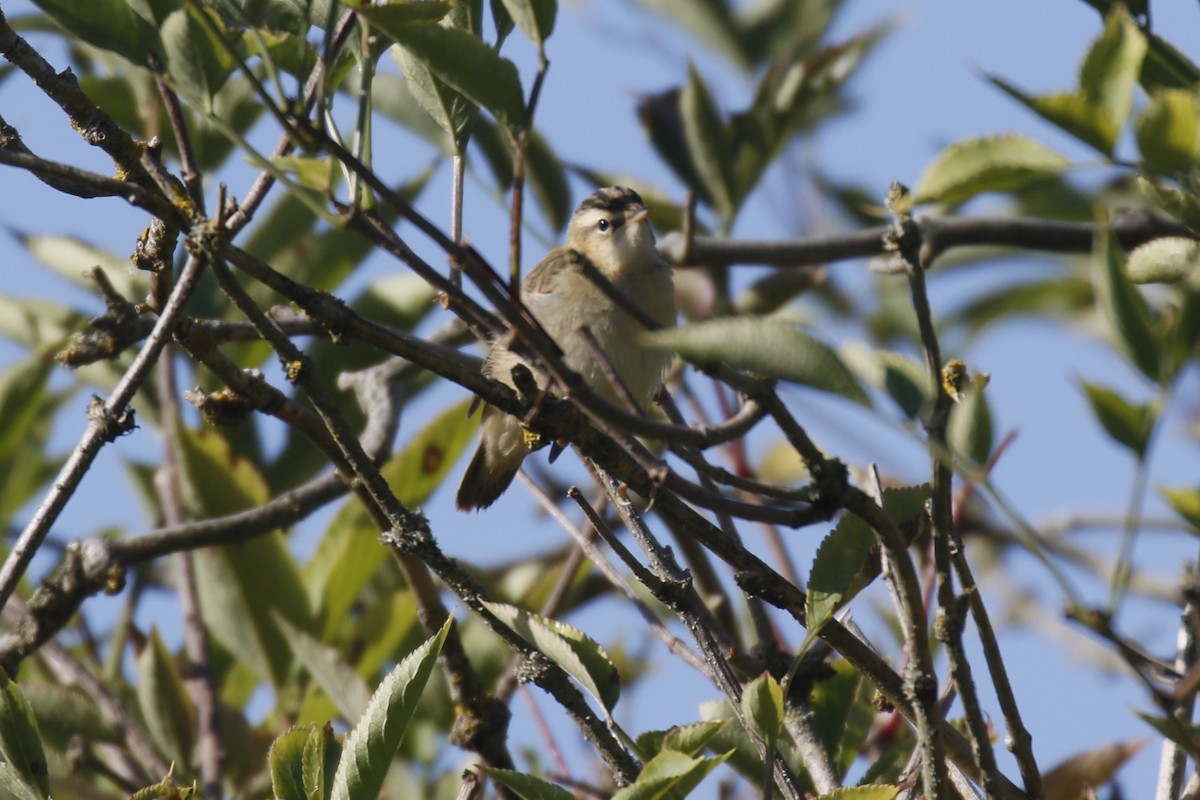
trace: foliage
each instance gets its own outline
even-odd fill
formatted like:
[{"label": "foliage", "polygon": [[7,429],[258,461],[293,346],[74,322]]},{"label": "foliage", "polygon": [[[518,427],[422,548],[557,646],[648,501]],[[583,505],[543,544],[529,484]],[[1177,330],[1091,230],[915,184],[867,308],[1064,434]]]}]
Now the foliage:
[{"label": "foliage", "polygon": [[[705,54],[677,71],[668,90],[632,101],[654,151],[678,183],[667,190],[559,158],[539,101],[566,10],[555,0],[387,2],[307,0],[34,0],[39,12],[0,20],[1,81],[31,80],[112,163],[112,177],[42,155],[46,131],[18,131],[0,118],[0,165],[36,176],[44,193],[133,206],[144,229],[121,231],[126,253],[82,214],[70,234],[18,231],[30,257],[100,298],[96,303],[0,294],[0,333],[22,353],[0,375],[0,514],[9,529],[25,528],[0,570],[6,632],[0,644],[0,784],[6,797],[447,798],[485,778],[499,797],[683,798],[722,779],[740,796],[896,798],[918,780],[927,796],[949,796],[951,774],[997,797],[1078,797],[1111,780],[1142,743],[1083,747],[1056,768],[1036,762],[990,621],[1007,609],[978,585],[970,567],[1003,547],[1030,553],[1056,586],[1054,609],[1096,636],[1148,689],[1140,716],[1172,764],[1200,756],[1190,712],[1195,689],[1172,654],[1148,654],[1118,622],[1119,607],[1141,590],[1132,555],[1148,497],[1161,497],[1185,533],[1200,534],[1200,491],[1191,475],[1149,488],[1154,446],[1197,358],[1200,322],[1200,69],[1122,5],[1109,3],[1072,89],[1033,95],[994,75],[989,84],[1102,160],[1082,164],[1030,136],[984,132],[946,146],[914,181],[879,198],[891,219],[883,227],[764,246],[732,237],[744,209],[768,181],[798,179],[790,153],[798,138],[848,110],[847,88],[887,27],[834,39],[838,0],[638,2]],[[642,331],[643,344],[679,355],[669,394],[689,400],[688,415],[664,400],[665,421],[583,397],[565,374],[536,398],[486,379],[463,347],[477,336],[506,337],[554,374],[557,348],[540,337],[495,264],[520,272],[522,234],[533,219],[559,237],[583,182],[630,181],[651,204],[688,320],[676,328]],[[990,472],[1002,457],[986,375],[970,365],[970,342],[1021,316],[1064,321],[1101,336],[1144,389],[1137,395],[1079,374],[1080,404],[1136,471],[1113,564],[1056,545],[1009,503]],[[573,491],[590,528],[556,507],[562,477],[528,470],[575,545],[497,564],[449,558],[422,507],[450,480],[479,423],[470,412],[479,400],[521,417],[531,442],[571,443],[594,469],[597,505]],[[148,529],[90,530],[55,551],[51,528],[102,450],[126,435],[139,446],[121,453]],[[927,479],[881,475],[809,432],[811,389],[845,413],[899,431],[929,455]],[[587,740],[596,763],[547,764],[509,735],[510,700],[518,682],[541,687]],[[692,719],[654,719],[651,730],[624,731],[619,703],[667,661],[711,682]],[[971,245],[1021,250],[1056,272],[1018,284],[994,282],[959,308],[936,308],[927,288],[945,273],[985,273],[992,258]],[[503,258],[461,235],[464,209],[495,203],[512,223]],[[814,207],[862,212],[862,193],[828,175],[806,183]],[[94,394],[76,452],[64,458],[50,432],[79,395]],[[837,259],[874,259],[876,282],[849,290],[814,265]],[[791,567],[780,527],[823,531],[807,570]],[[1195,637],[1196,565],[1163,615]],[[613,641],[584,629],[591,605],[621,614]],[[466,523],[481,537],[523,526],[495,509]],[[1110,588],[1107,606],[1087,601],[1070,574],[1097,575]],[[1016,772],[996,768],[993,723],[1014,743]],[[454,208],[428,213],[423,193],[448,179]],[[380,130],[418,144],[380,160]],[[742,539],[761,525],[777,554],[768,560]],[[846,617],[850,609],[886,632],[868,642]],[[745,263],[775,270],[752,284],[733,275]],[[953,682],[953,723],[937,697],[938,680]],[[670,648],[652,656],[633,644],[643,633]],[[836,333],[808,334],[813,319],[837,320]],[[996,690],[1001,712],[992,720],[979,698]],[[967,216],[987,194],[998,216]],[[102,592],[121,597],[118,614],[92,599]]]}]

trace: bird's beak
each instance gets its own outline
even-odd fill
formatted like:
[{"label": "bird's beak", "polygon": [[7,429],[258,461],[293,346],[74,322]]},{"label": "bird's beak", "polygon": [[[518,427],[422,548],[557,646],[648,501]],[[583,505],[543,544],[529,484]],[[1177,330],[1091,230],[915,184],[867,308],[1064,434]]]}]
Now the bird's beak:
[{"label": "bird's beak", "polygon": [[650,215],[651,209],[648,207],[643,206],[642,208],[627,219],[626,223],[629,225],[634,225],[646,221]]}]

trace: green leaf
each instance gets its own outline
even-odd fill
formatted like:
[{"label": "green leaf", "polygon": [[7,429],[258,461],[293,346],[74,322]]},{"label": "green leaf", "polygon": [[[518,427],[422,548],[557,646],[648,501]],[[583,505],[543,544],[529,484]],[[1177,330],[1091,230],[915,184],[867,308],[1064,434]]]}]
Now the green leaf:
[{"label": "green leaf", "polygon": [[1194,758],[1200,756],[1200,725],[1185,723],[1174,715],[1164,716],[1157,716],[1135,710],[1135,714],[1161,734],[1165,738],[1180,745],[1184,750]]},{"label": "green leaf", "polygon": [[132,5],[124,0],[93,0],[84,4],[74,0],[34,0],[35,4],[45,12],[59,25],[75,38],[104,50],[117,53],[136,65],[146,66],[146,54],[152,51],[161,52],[161,43],[151,21],[134,12]]},{"label": "green leaf", "polygon": [[689,66],[688,80],[679,99],[679,104],[686,144],[693,165],[707,195],[712,198],[714,208],[728,224],[735,214],[735,198],[729,171],[730,153],[729,136],[706,84],[693,66]]},{"label": "green leaf", "polygon": [[955,205],[984,192],[1012,190],[1059,173],[1070,165],[1069,161],[1038,142],[1019,135],[981,137],[963,141],[945,148],[926,169],[914,191],[914,203],[934,202]]},{"label": "green leaf", "polygon": [[[358,501],[350,500],[339,510],[304,569],[304,580],[312,606],[318,610],[323,621],[323,637],[327,638],[344,622],[344,618],[368,580],[388,557],[386,549],[378,543],[379,531]],[[461,454],[472,441],[479,422],[478,415],[470,417],[466,414],[470,400],[452,406],[435,418],[381,468],[382,475],[404,505],[411,508],[422,505],[443,482]]]},{"label": "green leaf", "polygon": [[526,155],[526,167],[528,180],[534,196],[552,229],[557,232],[565,228],[573,212],[570,188],[562,162],[550,147],[546,140],[537,131],[533,131],[530,137]]},{"label": "green leaf", "polygon": [[[25,447],[30,440],[30,435],[48,413],[53,411],[60,402],[47,392],[47,384],[53,371],[53,361],[45,357],[32,357],[10,364],[0,375],[0,420],[5,421],[0,428],[0,465],[6,465],[11,470],[20,469],[35,462],[35,458]],[[4,485],[4,478],[0,477],[0,486]]]},{"label": "green leaf", "polygon": [[282,615],[276,614],[275,619],[293,652],[321,689],[333,702],[344,719],[352,721],[357,720],[364,714],[371,697],[370,689],[353,667],[344,661],[342,653],[289,623]]},{"label": "green leaf", "polygon": [[147,292],[149,282],[145,275],[132,269],[128,258],[94,246],[80,239],[69,236],[29,234],[19,236],[21,242],[35,259],[72,283],[89,291],[96,291],[96,282],[86,274],[93,267],[100,267],[116,291],[123,297],[132,302],[140,302]]},{"label": "green leaf", "polygon": [[404,736],[410,720],[451,628],[453,617],[448,617],[439,632],[407,656],[383,681],[372,697],[366,712],[346,738],[343,751],[333,780],[331,800],[372,800],[377,797],[394,756]]},{"label": "green leaf", "polygon": [[991,415],[985,392],[988,380],[986,375],[976,375],[957,399],[957,404],[952,410],[946,433],[948,442],[953,452],[967,457],[976,465],[984,465],[990,456],[993,443],[993,428]]},{"label": "green leaf", "polygon": [[509,770],[485,766],[480,768],[498,784],[507,788],[524,800],[574,800],[575,795],[556,785],[531,775]]},{"label": "green leaf", "polygon": [[670,329],[642,334],[642,339],[648,346],[676,351],[687,360],[700,364],[723,363],[733,367],[795,382],[838,395],[869,407],[870,401],[855,377],[832,348],[803,332],[795,324],[777,319],[757,317],[730,317],[692,324]]},{"label": "green leaf", "polygon": [[658,12],[674,25],[679,25],[740,66],[749,67],[751,63],[745,49],[745,37],[726,0],[693,0],[686,6],[686,13],[681,14],[678,0],[639,0],[639,4]]},{"label": "green leaf", "polygon": [[1149,92],[1163,88],[1188,88],[1200,81],[1200,68],[1185,55],[1182,51],[1153,32],[1146,32],[1149,47],[1147,55],[1143,63],[1140,79],[1142,86]]},{"label": "green leaf", "polygon": [[1158,410],[1156,403],[1136,405],[1127,401],[1114,391],[1092,384],[1080,382],[1093,413],[1104,429],[1113,440],[1132,451],[1140,461],[1144,456],[1157,418]]},{"label": "green leaf", "polygon": [[195,725],[195,710],[172,657],[161,640],[157,628],[152,628],[146,644],[137,655],[135,665],[138,679],[137,688],[138,704],[147,728],[159,750],[178,765],[185,766],[192,764],[193,732]]},{"label": "green leaf", "polygon": [[802,269],[780,269],[768,273],[755,281],[735,297],[731,305],[732,311],[740,315],[766,315],[776,311],[816,286],[820,280],[813,271]]},{"label": "green leaf", "polygon": [[772,750],[782,730],[784,710],[783,694],[780,685],[772,675],[765,672],[745,685],[741,701],[741,708],[745,719],[753,733]]},{"label": "green leaf", "polygon": [[1196,355],[1200,346],[1200,288],[1196,288],[1195,283],[1189,283],[1181,293],[1182,297],[1177,306],[1167,318],[1164,333],[1166,345],[1164,373],[1171,381],[1178,374],[1179,370],[1188,365]]},{"label": "green leaf", "polygon": [[1162,377],[1161,345],[1152,324],[1150,312],[1145,300],[1123,270],[1123,254],[1111,231],[1107,229],[1097,236],[1096,244],[1094,284],[1097,302],[1119,344],[1136,367],[1152,382],[1158,383]]},{"label": "green leaf", "polygon": [[635,782],[612,795],[613,800],[659,800],[669,795],[683,797],[714,769],[729,757],[729,753],[709,758],[694,757],[672,750],[664,750],[646,763]]},{"label": "green leaf", "polygon": [[1142,176],[1138,176],[1136,182],[1138,190],[1157,207],[1169,214],[1188,227],[1196,234],[1200,236],[1200,195],[1191,191],[1156,184]]},{"label": "green leaf", "polygon": [[[863,520],[853,515],[845,515],[819,546],[810,574],[808,593],[806,600],[806,621],[809,630],[815,632],[873,578],[876,570],[870,567],[869,558],[876,541],[875,535]],[[884,490],[883,509],[898,526],[910,523],[922,513],[930,492],[928,484]]]},{"label": "green leaf", "polygon": [[490,0],[489,4],[496,33],[496,40],[494,46],[498,51],[504,42],[515,27],[515,23],[505,6],[503,0]]},{"label": "green leaf", "polygon": [[28,349],[55,349],[66,343],[74,333],[88,325],[89,315],[55,303],[40,300],[0,296],[0,335]]},{"label": "green leaf", "polygon": [[909,420],[917,419],[928,398],[928,379],[923,367],[910,357],[897,352],[868,347],[859,343],[849,343],[838,350],[848,367],[861,381],[886,393],[896,404]]},{"label": "green leaf", "polygon": [[0,765],[10,768],[3,777],[3,783],[11,788],[20,787],[19,792],[43,800],[49,800],[50,795],[48,767],[37,723],[29,706],[16,683],[9,680],[6,670],[0,669]]},{"label": "green leaf", "polygon": [[344,751],[342,746],[334,736],[331,726],[327,724],[323,726],[315,726],[311,729],[303,751],[302,760],[303,784],[309,800],[329,800],[332,794],[333,783],[337,768]]},{"label": "green leaf", "polygon": [[553,30],[557,11],[557,0],[503,0],[503,4],[514,23],[528,38],[541,48]]},{"label": "green leaf", "polygon": [[947,325],[964,325],[971,333],[979,332],[990,326],[1017,317],[1039,317],[1055,319],[1067,319],[1093,306],[1093,294],[1091,282],[1077,275],[1068,275],[1063,277],[1017,284],[986,293],[969,302],[948,317]]},{"label": "green leaf", "polygon": [[[500,124],[513,133],[522,130],[527,123],[523,92],[518,72],[512,62],[501,57],[477,37],[466,31],[434,24],[398,24],[379,12],[394,6],[355,9],[357,13],[382,30],[410,56],[425,65],[433,76],[452,87],[476,104],[488,110]],[[414,93],[421,96],[414,85]]]},{"label": "green leaf", "polygon": [[1119,132],[1127,120],[1132,103],[1132,96],[1147,48],[1146,39],[1122,5],[1114,3],[1113,10],[1107,17],[1104,31],[1089,50],[1081,69],[1080,78],[1081,89],[1088,101],[1104,110],[1115,130]]},{"label": "green leaf", "polygon": [[[202,612],[216,639],[278,689],[285,684],[292,661],[291,652],[272,616],[276,609],[295,624],[306,629],[311,627],[309,607],[295,559],[281,533],[274,532],[236,544],[196,551],[194,562]],[[252,463],[234,454],[226,440],[213,430],[194,431],[177,425],[171,435],[179,457],[181,495],[190,517],[200,519],[227,515],[263,504],[270,498],[269,488]]]},{"label": "green leaf", "polygon": [[507,604],[484,601],[483,605],[501,622],[531,645],[535,647],[577,681],[611,713],[618,700],[621,688],[619,674],[611,659],[602,647],[579,629],[562,622],[544,617]]},{"label": "green leaf", "polygon": [[268,758],[273,795],[278,800],[311,800],[305,790],[303,767],[303,752],[311,731],[319,726],[310,725],[303,727],[293,727],[274,740],[270,748]]},{"label": "green leaf", "polygon": [[208,12],[189,4],[168,14],[160,28],[168,78],[180,94],[200,110],[206,112],[212,109],[214,98],[234,70],[234,57],[210,31],[210,26],[220,28],[221,23],[209,15],[206,25],[197,16]]},{"label": "green leaf", "polygon": [[1178,488],[1164,487],[1159,490],[1174,511],[1198,531],[1200,531],[1200,488]]},{"label": "green leaf", "polygon": [[1166,174],[1184,173],[1194,167],[1200,159],[1200,95],[1194,90],[1167,89],[1152,93],[1149,103],[1136,121],[1136,137],[1143,160],[1150,169]]},{"label": "green leaf", "polygon": [[833,673],[831,677],[817,681],[813,687],[809,700],[813,724],[833,762],[839,775],[845,775],[860,755],[877,715],[871,704],[873,689],[851,665],[841,659],[830,664]]},{"label": "green leaf", "polygon": [[322,194],[329,194],[338,180],[335,161],[331,158],[320,158],[293,156],[287,156],[270,159],[271,164],[281,172],[293,176],[297,184],[306,189],[310,189]]},{"label": "green leaf", "polygon": [[652,756],[664,750],[673,750],[693,756],[698,755],[715,735],[729,724],[729,719],[707,721],[675,726],[665,731],[648,731],[638,736],[636,742],[639,752],[647,756]]},{"label": "green leaf", "polygon": [[818,548],[811,570],[806,601],[806,626],[809,631],[816,632],[867,583],[864,566],[876,542],[874,534],[862,520],[846,514],[825,538]]},{"label": "green leaf", "polygon": [[1046,120],[1096,149],[1106,156],[1111,157],[1121,128],[1115,123],[1106,109],[1092,101],[1083,92],[1067,92],[1042,95],[1028,95],[1000,79],[991,77],[992,82],[1012,97]]},{"label": "green leaf", "polygon": [[1153,240],[1130,251],[1126,265],[1126,271],[1131,281],[1136,284],[1159,283],[1186,283],[1189,288],[1200,288],[1200,242],[1185,237],[1166,237]]},{"label": "green leaf", "polygon": [[816,800],[894,800],[898,795],[903,787],[887,785],[861,785],[850,787],[840,787],[831,792],[820,795]]}]

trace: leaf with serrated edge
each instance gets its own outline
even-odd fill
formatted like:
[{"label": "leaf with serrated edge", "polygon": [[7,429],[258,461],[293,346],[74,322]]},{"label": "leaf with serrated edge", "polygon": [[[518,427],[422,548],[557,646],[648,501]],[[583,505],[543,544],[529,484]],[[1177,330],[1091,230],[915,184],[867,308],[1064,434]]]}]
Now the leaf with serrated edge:
[{"label": "leaf with serrated edge", "polygon": [[646,763],[634,783],[621,789],[612,796],[613,800],[658,800],[673,791],[675,796],[684,796],[714,769],[730,757],[728,752],[715,757],[695,758],[673,750],[664,750]]},{"label": "leaf with serrated edge", "polygon": [[9,679],[5,670],[0,669],[0,763],[12,768],[12,780],[5,779],[11,786],[13,782],[25,785],[34,792],[33,796],[47,800],[49,796],[49,778],[48,767],[36,719],[16,683]]},{"label": "leaf with serrated edge", "polygon": [[870,551],[877,541],[869,527],[859,518],[847,514],[819,546],[812,566],[806,601],[806,626],[811,631],[818,631],[847,600],[855,578],[859,574]]},{"label": "leaf with serrated edge", "polygon": [[694,756],[701,752],[710,739],[728,724],[730,720],[712,720],[675,726],[665,731],[649,731],[637,736],[637,746],[644,756],[651,756],[665,749],[673,750]]},{"label": "leaf with serrated edge", "polygon": [[577,628],[506,604],[485,601],[484,606],[504,624],[542,652],[547,657],[574,678],[611,713],[620,696],[620,682],[618,673],[610,658],[601,646]]},{"label": "leaf with serrated edge", "polygon": [[[841,607],[866,585],[863,570],[867,558],[876,540],[869,527],[858,517],[846,514],[819,547],[811,570],[806,605],[807,625],[810,631],[816,631]],[[915,486],[884,490],[883,506],[889,517],[898,525],[906,524],[922,513],[930,492],[927,483]]]},{"label": "leaf with serrated edge", "polygon": [[403,738],[410,720],[452,625],[454,617],[448,617],[440,631],[407,656],[383,681],[372,697],[366,712],[346,738],[343,751],[333,781],[331,800],[357,800],[377,797],[391,762]]},{"label": "leaf with serrated edge", "polygon": [[305,727],[293,728],[276,738],[269,749],[268,760],[271,777],[273,795],[278,800],[309,800],[304,788],[303,773],[303,750],[310,733],[310,729],[317,726],[310,725]]},{"label": "leaf with serrated edge", "polygon": [[926,169],[913,192],[915,203],[933,202],[955,205],[984,192],[1008,191],[1059,173],[1070,165],[1069,161],[1038,142],[1023,136],[1007,135],[968,139],[945,148]]},{"label": "leaf with serrated edge", "polygon": [[507,788],[524,800],[574,800],[575,795],[556,785],[531,775],[509,770],[484,766],[482,770],[498,784]]},{"label": "leaf with serrated edge", "polygon": [[687,360],[700,364],[718,363],[795,382],[836,394],[869,407],[870,402],[854,375],[832,348],[802,331],[793,323],[771,318],[751,317],[735,317],[708,321],[642,334],[642,340],[649,346],[676,351]]}]

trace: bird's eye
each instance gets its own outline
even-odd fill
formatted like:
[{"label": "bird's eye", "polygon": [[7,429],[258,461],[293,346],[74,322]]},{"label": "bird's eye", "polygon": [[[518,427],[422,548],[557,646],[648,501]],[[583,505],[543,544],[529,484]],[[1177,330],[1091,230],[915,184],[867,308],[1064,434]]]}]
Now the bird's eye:
[{"label": "bird's eye", "polygon": [[605,232],[609,230],[610,224],[609,220],[603,218],[598,221],[597,226],[600,232]]}]

